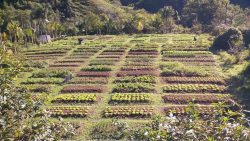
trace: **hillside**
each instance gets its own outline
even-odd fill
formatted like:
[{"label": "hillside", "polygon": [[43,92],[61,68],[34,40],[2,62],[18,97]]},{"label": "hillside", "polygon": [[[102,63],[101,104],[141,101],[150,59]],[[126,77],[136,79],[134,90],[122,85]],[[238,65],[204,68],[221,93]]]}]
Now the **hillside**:
[{"label": "hillside", "polygon": [[88,140],[155,141],[246,141],[250,141],[250,78],[250,14],[249,1],[241,0],[218,0],[0,0],[0,141],[53,141]]},{"label": "hillside", "polygon": [[[186,0],[152,0],[120,0],[122,4],[128,6],[128,5],[132,5],[136,7],[134,8],[142,8],[150,12],[154,13],[159,11],[159,9],[163,8],[165,6],[171,6],[175,9],[179,11],[183,11],[182,10],[186,2]],[[230,0],[231,3],[239,5],[244,8],[249,7],[250,5],[250,1],[248,0]]]},{"label": "hillside", "polygon": [[[238,8],[231,4],[227,11],[227,17],[224,17],[225,13],[224,9],[226,5],[221,1],[216,1],[210,4],[209,1],[202,1],[202,4],[196,1],[188,1],[188,3],[184,0],[166,0],[153,0],[155,1],[147,0],[69,0],[61,1],[57,0],[53,1],[45,0],[23,1],[9,1],[5,0],[0,2],[0,31],[7,32],[8,24],[12,21],[17,21],[18,25],[25,29],[34,30],[35,34],[44,34],[48,32],[53,36],[58,36],[63,33],[69,35],[96,34],[147,33],[180,33],[195,32],[217,32],[217,27],[223,24],[226,22],[228,27],[232,26],[245,28],[247,19],[250,12],[241,8]],[[243,1],[233,2],[247,7],[249,2],[241,0]],[[48,23],[43,21],[47,19]],[[166,5],[172,7],[165,7]]]}]

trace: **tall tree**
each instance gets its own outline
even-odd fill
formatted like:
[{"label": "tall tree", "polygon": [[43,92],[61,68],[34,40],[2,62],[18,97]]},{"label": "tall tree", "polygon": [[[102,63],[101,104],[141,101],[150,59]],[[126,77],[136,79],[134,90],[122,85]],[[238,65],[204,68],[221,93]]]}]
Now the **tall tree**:
[{"label": "tall tree", "polygon": [[20,37],[21,39],[22,34],[22,30],[17,22],[14,22],[12,21],[8,24],[7,29],[10,35],[13,45],[14,52],[17,53],[17,43],[19,39]]}]

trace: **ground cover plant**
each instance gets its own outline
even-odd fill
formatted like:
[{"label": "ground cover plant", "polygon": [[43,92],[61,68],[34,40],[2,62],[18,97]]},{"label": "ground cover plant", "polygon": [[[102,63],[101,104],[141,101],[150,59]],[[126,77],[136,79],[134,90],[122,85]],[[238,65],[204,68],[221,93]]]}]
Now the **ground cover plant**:
[{"label": "ground cover plant", "polygon": [[102,139],[106,140],[107,139],[111,139],[118,140],[124,138],[126,130],[127,130],[127,123],[119,122],[115,120],[112,120],[108,121],[103,121],[97,124],[91,131],[91,136],[92,138],[101,140]]},{"label": "ground cover plant", "polygon": [[50,77],[63,78],[71,74],[70,73],[69,71],[61,70],[42,70],[32,73],[31,79],[32,78],[46,78]]},{"label": "ground cover plant", "polygon": [[215,60],[213,58],[209,57],[194,58],[184,58],[186,57],[180,58],[175,58],[165,57],[161,60],[166,61],[173,61],[188,62],[215,62]]},{"label": "ground cover plant", "polygon": [[176,62],[165,62],[161,64],[160,63],[160,67],[162,71],[161,74],[163,76],[208,76],[212,74],[208,74],[210,73],[204,69],[200,67],[188,67],[183,64],[184,63]]},{"label": "ground cover plant", "polygon": [[65,106],[54,106],[52,107],[48,107],[46,110],[50,113],[52,117],[72,117],[79,118],[86,117],[88,114],[88,109],[89,109],[88,107],[72,106],[69,107]]},{"label": "ground cover plant", "polygon": [[228,103],[230,103],[231,100],[230,95],[222,94],[219,95],[215,94],[198,94],[188,95],[182,94],[184,95],[166,95],[162,97],[165,103],[169,103],[182,104],[187,104],[191,102],[193,103],[204,104],[209,104],[221,102]]},{"label": "ground cover plant", "polygon": [[93,103],[97,101],[97,96],[94,94],[60,94],[62,95],[55,96],[52,100],[51,102],[54,103]]},{"label": "ground cover plant", "polygon": [[145,75],[143,76],[130,76],[122,77],[118,79],[115,80],[114,83],[156,83],[156,77],[151,75]]},{"label": "ground cover plant", "polygon": [[182,84],[180,83],[186,84],[184,83],[189,83],[196,84],[194,83],[201,84],[210,84],[208,83],[216,84],[220,84],[222,85],[227,83],[222,79],[224,78],[218,77],[163,77],[162,80],[167,83],[177,83]]},{"label": "ground cover plant", "polygon": [[29,78],[28,80],[21,83],[22,84],[61,84],[64,80],[65,79],[59,78]]},{"label": "ground cover plant", "polygon": [[104,91],[104,87],[102,86],[97,86],[99,85],[94,86],[88,85],[90,86],[82,85],[74,85],[72,86],[66,86],[60,91],[63,93],[85,93],[83,92],[89,93],[87,92],[94,93],[102,93]]},{"label": "ground cover plant", "polygon": [[103,114],[105,118],[106,117],[129,117],[146,118],[151,117],[153,114],[153,108],[151,107],[109,107],[105,109]]},{"label": "ground cover plant", "polygon": [[79,77],[109,77],[110,76],[110,72],[103,72],[89,71],[80,71],[82,72],[78,72],[76,75]]},{"label": "ground cover plant", "polygon": [[[188,106],[167,106],[169,107],[165,107],[164,110],[166,114],[167,115],[171,114],[171,113],[175,115],[183,115],[188,114],[189,111]],[[203,115],[212,114],[212,112],[216,109],[212,106],[195,106],[194,109],[197,113],[198,114]]]},{"label": "ground cover plant", "polygon": [[88,66],[90,67],[82,68],[81,71],[101,71],[99,72],[106,71],[110,71],[113,69],[107,66]]},{"label": "ground cover plant", "polygon": [[106,77],[76,77],[72,79],[68,82],[71,84],[107,84],[108,82],[108,78]]},{"label": "ground cover plant", "polygon": [[146,103],[150,102],[150,94],[140,94],[142,93],[138,94],[131,93],[127,94],[113,94],[111,97],[111,98],[110,102],[113,103]]},{"label": "ground cover plant", "polygon": [[119,93],[147,93],[154,92],[155,90],[154,86],[153,84],[143,83],[119,83],[121,84],[116,84],[113,88],[112,92]]},{"label": "ground cover plant", "polygon": [[205,92],[210,93],[221,93],[226,92],[227,88],[227,87],[221,85],[207,84],[169,84],[163,87],[163,92],[178,92],[176,93],[180,92],[195,93],[195,92],[200,93],[198,92],[207,93]]},{"label": "ground cover plant", "polygon": [[131,71],[121,71],[117,73],[117,77],[133,76],[145,76],[146,75],[157,76],[157,73],[155,71],[141,70],[133,70]]}]

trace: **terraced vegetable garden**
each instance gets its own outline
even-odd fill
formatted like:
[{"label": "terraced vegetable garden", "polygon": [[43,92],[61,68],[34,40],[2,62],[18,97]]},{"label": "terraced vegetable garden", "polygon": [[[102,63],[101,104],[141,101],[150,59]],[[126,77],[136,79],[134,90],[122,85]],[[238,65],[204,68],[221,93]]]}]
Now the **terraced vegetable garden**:
[{"label": "terraced vegetable garden", "polygon": [[[184,115],[189,101],[200,105],[197,108],[200,114],[208,114],[214,111],[211,103],[224,102],[232,106],[235,102],[228,93],[227,84],[213,55],[208,49],[211,43],[210,36],[206,35],[176,34],[167,34],[165,35],[136,35],[130,36],[126,35],[116,36],[86,36],[84,44],[77,46],[77,37],[73,37],[57,41],[39,47],[23,50],[28,60],[33,60],[27,62],[24,77],[20,79],[20,84],[28,86],[33,93],[34,100],[43,100],[45,104],[43,108],[51,114],[51,120],[55,117],[63,117],[67,121],[73,122],[85,126],[86,130],[90,129],[92,124],[100,120],[106,120],[112,118],[117,118],[132,123],[136,122],[141,123],[148,120],[153,116],[158,114],[165,115],[171,112],[178,115]],[[85,133],[78,138],[86,138]],[[197,40],[193,41],[195,35]]]}]

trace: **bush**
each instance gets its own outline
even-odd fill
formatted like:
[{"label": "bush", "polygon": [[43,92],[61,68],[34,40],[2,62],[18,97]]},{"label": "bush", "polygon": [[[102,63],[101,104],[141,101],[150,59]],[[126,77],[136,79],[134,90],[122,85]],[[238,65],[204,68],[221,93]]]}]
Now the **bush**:
[{"label": "bush", "polygon": [[231,65],[236,63],[236,60],[237,62],[236,56],[228,54],[228,53],[224,51],[225,52],[219,52],[219,54],[220,58],[223,63],[223,65]]},{"label": "bush", "polygon": [[243,43],[243,36],[240,30],[239,30],[235,28],[231,28],[225,32],[217,37],[215,40],[211,49],[213,51],[217,51],[222,50],[227,51],[231,50],[229,51],[237,52],[239,50]]},{"label": "bush", "polygon": [[250,43],[250,29],[248,30],[246,30],[242,32],[244,41],[246,47],[249,47]]},{"label": "bush", "polygon": [[108,121],[104,121],[100,122],[92,128],[91,135],[93,139],[97,139],[104,140],[109,139],[118,140],[122,139],[126,135],[127,129],[127,124],[122,122],[119,122],[115,120],[111,121],[110,120]]},{"label": "bush", "polygon": [[230,108],[221,103],[213,105],[213,114],[204,116],[203,117],[198,114],[199,112],[194,104],[191,104],[186,108],[187,114],[186,116],[175,116],[170,113],[170,115],[166,117],[162,117],[160,116],[154,117],[152,121],[143,127],[132,129],[130,137],[130,140],[138,140],[149,141],[153,140],[160,141],[168,141],[193,140],[197,141],[208,140],[214,141],[215,140],[229,140],[233,141],[240,140],[249,140],[250,134],[249,128],[244,125],[247,121],[244,119],[244,115],[237,111],[226,110]]}]

